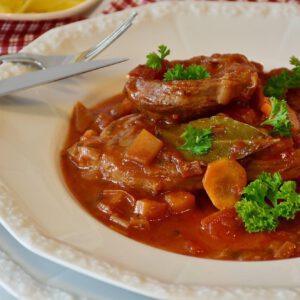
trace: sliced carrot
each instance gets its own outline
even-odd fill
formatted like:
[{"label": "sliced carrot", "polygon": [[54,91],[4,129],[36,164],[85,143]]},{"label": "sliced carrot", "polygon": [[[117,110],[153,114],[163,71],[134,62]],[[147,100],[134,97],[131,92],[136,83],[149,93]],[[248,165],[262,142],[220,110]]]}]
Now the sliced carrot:
[{"label": "sliced carrot", "polygon": [[163,146],[163,142],[155,136],[148,131],[144,129],[143,129],[135,139],[131,145],[128,149],[126,155],[126,157],[132,160],[136,161],[145,165],[149,164],[156,156],[159,152]]},{"label": "sliced carrot", "polygon": [[192,194],[188,192],[182,191],[176,191],[174,192],[170,192],[165,195],[165,201],[169,204],[171,212],[174,214],[182,213],[195,207],[195,196]]},{"label": "sliced carrot", "polygon": [[229,159],[220,159],[209,164],[203,179],[203,186],[209,197],[215,207],[221,210],[233,207],[237,201],[239,201],[242,192],[247,183],[247,177],[245,169],[240,165],[237,161]]},{"label": "sliced carrot", "polygon": [[167,204],[162,202],[157,201],[148,199],[140,199],[142,200],[137,200],[134,209],[134,213],[139,216],[144,218],[147,220],[154,220],[161,219],[165,216],[167,209]]}]

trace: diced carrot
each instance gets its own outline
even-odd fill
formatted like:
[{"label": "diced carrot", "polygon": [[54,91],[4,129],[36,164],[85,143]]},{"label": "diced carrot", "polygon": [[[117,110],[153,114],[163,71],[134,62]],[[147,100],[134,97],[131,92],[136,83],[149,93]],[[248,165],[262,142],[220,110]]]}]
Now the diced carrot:
[{"label": "diced carrot", "polygon": [[109,218],[109,220],[117,225],[121,226],[122,227],[127,229],[128,228],[130,224],[128,220],[125,219],[120,217],[116,214],[111,214]]},{"label": "diced carrot", "polygon": [[134,209],[134,213],[146,219],[147,220],[153,220],[162,219],[165,215],[167,210],[167,206],[166,203],[156,201],[147,199],[140,199],[142,200],[137,200]]},{"label": "diced carrot", "polygon": [[115,215],[120,217],[120,218],[128,220],[128,215],[131,215],[133,208],[134,210],[135,203],[135,199],[132,195],[125,191],[121,190],[104,190],[100,195],[99,200],[98,198],[99,203],[97,205],[98,209],[103,212],[103,207],[107,212],[107,214],[115,214]]},{"label": "diced carrot", "polygon": [[[292,124],[292,129],[293,133],[299,131],[300,127],[300,123],[297,115],[295,111],[288,105],[288,113],[289,119]],[[268,97],[264,97],[260,102],[260,110],[265,114],[263,115],[268,116],[271,114],[272,108],[271,103]]]},{"label": "diced carrot", "polygon": [[145,218],[133,216],[133,217],[130,218],[130,226],[137,229],[142,230],[146,230],[150,229],[150,227],[149,220],[148,222]]},{"label": "diced carrot", "polygon": [[263,97],[265,98],[260,99],[260,105],[259,103],[260,109],[263,113],[265,116],[269,116],[271,114],[272,108],[271,103],[268,97]]},{"label": "diced carrot", "polygon": [[93,121],[93,116],[92,112],[85,107],[81,102],[77,102],[74,108],[73,113],[73,120],[76,130],[81,133],[85,131],[90,125]]},{"label": "diced carrot", "polygon": [[237,201],[239,201],[242,192],[247,183],[247,177],[245,169],[240,165],[237,161],[229,159],[220,159],[209,164],[203,179],[203,186],[209,197],[215,207],[221,210],[233,207]]},{"label": "diced carrot", "polygon": [[144,129],[143,129],[135,139],[131,145],[128,149],[126,155],[126,157],[132,160],[136,161],[145,165],[149,164],[156,156],[159,152],[163,146],[163,142],[148,131]]},{"label": "diced carrot", "polygon": [[171,212],[174,214],[182,213],[183,212],[191,209],[194,208],[195,204],[195,196],[192,194],[188,192],[182,191],[178,191],[174,192],[170,192],[165,195],[165,201],[169,204]]}]

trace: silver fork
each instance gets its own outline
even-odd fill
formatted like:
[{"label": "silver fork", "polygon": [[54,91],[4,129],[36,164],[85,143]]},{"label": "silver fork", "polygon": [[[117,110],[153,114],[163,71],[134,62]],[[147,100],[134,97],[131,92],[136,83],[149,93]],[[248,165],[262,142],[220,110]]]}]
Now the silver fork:
[{"label": "silver fork", "polygon": [[115,30],[106,37],[96,45],[76,55],[54,55],[46,56],[37,54],[21,53],[5,55],[0,56],[0,62],[7,62],[20,63],[34,66],[38,68],[43,70],[59,65],[66,64],[83,61],[90,61],[98,55],[103,51],[124,33],[131,26],[134,19],[137,15],[137,12],[134,12]]}]

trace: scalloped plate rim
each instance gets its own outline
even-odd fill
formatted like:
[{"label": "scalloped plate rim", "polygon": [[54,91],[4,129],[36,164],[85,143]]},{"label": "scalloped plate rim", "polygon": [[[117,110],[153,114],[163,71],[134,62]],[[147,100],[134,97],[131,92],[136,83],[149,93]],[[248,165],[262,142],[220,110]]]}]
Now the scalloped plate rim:
[{"label": "scalloped plate rim", "polygon": [[[23,245],[30,250],[53,261],[88,275],[130,290],[149,296],[153,295],[151,288],[154,284],[159,285],[163,290],[155,296],[163,298],[168,297],[174,297],[178,296],[176,289],[174,291],[174,284],[169,284],[157,281],[152,278],[145,278],[143,284],[139,287],[135,287],[134,284],[129,285],[105,274],[98,273],[93,270],[89,270],[79,264],[76,265],[74,262],[68,262],[60,257],[53,255],[46,246],[36,243],[33,239],[26,240],[26,237],[22,236],[22,230],[18,231],[17,225],[11,224],[4,214],[4,210],[0,209],[1,217],[1,222],[6,229]],[[200,294],[213,297],[216,295],[220,297],[230,293],[233,299],[238,299],[240,295],[243,291],[248,294],[257,295],[257,293],[274,297],[278,296],[278,292],[282,293],[287,292],[293,292],[299,295],[300,289],[296,288],[271,288],[263,287],[259,288],[225,287],[221,287],[197,286],[193,287],[176,285],[176,287],[183,289],[182,291],[187,292],[192,299]],[[9,189],[0,182],[0,205],[5,203],[11,205],[11,209],[17,213],[20,213],[21,219],[27,220],[28,226],[32,231],[33,235],[43,239],[49,240],[50,244],[59,243],[51,238],[44,236],[43,234],[30,219],[30,217],[22,215],[22,212],[16,203],[14,203],[14,196],[10,195]],[[255,5],[259,5],[262,10],[256,14],[265,14],[268,9],[272,11],[278,4],[266,4],[260,3]],[[150,11],[152,8],[155,13],[155,7],[168,7],[168,2],[158,4],[153,4],[148,7],[137,8],[140,11]],[[216,3],[199,3],[197,4],[190,2],[192,6],[198,6],[203,8],[202,13],[210,7],[214,7]],[[249,6],[248,2],[239,3],[221,4],[225,7],[242,7]],[[112,19],[128,14],[127,10],[105,18]],[[141,275],[133,273],[121,269],[117,266],[111,266],[118,269],[126,275],[127,273],[133,277]],[[15,74],[19,72],[17,68],[10,70],[10,67],[5,66],[0,70],[9,71]],[[46,37],[42,37],[34,42],[34,45],[39,43]],[[59,242],[61,249],[70,247]],[[83,253],[79,253],[83,259],[90,259]],[[288,261],[299,262],[298,258]],[[31,45],[23,50],[31,49]],[[271,262],[264,262],[267,264],[273,263]],[[173,2],[171,7],[175,7]],[[229,264],[233,262],[224,262]],[[281,10],[285,11],[286,7]],[[68,26],[74,26],[76,24]]]}]

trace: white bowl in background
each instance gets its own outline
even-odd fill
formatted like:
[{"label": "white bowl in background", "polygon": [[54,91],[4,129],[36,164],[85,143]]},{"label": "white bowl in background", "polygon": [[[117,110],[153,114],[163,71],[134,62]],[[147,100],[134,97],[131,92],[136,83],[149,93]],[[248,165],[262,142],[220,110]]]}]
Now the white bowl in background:
[{"label": "white bowl in background", "polygon": [[0,20],[25,21],[33,21],[46,20],[61,19],[74,17],[87,15],[87,14],[91,13],[102,0],[87,0],[82,3],[78,5],[68,9],[54,12],[42,13],[0,13]]}]

